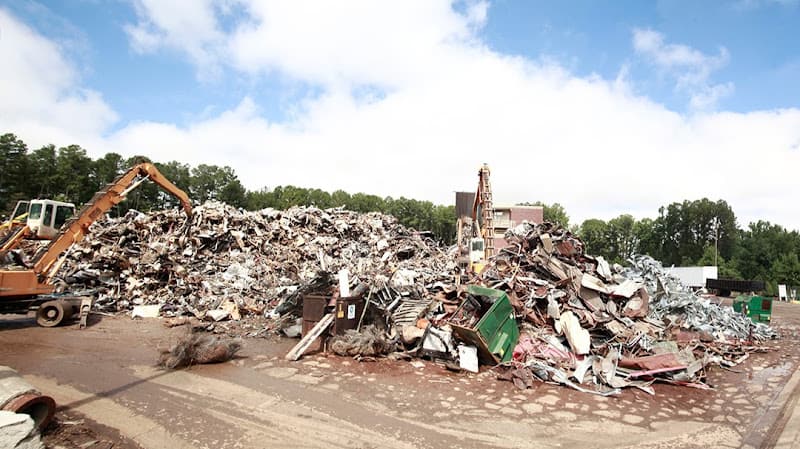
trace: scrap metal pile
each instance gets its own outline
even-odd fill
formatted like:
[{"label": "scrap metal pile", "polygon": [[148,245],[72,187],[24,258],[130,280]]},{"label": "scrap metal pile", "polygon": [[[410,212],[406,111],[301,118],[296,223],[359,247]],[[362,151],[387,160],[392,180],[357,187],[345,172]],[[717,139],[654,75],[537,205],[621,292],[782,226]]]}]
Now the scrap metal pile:
[{"label": "scrap metal pile", "polygon": [[694,294],[667,273],[658,262],[647,256],[636,256],[628,269],[608,264],[603,258],[586,255],[578,238],[562,228],[549,224],[535,225],[524,223],[507,232],[506,239],[511,245],[500,252],[481,275],[481,281],[507,292],[519,316],[523,317],[523,330],[510,367],[502,376],[522,388],[529,387],[535,379],[559,383],[584,391],[600,394],[615,394],[623,387],[635,387],[652,394],[651,384],[655,381],[705,388],[706,367],[710,365],[732,366],[744,360],[749,352],[764,350],[758,344],[778,335],[766,325],[753,323],[746,317]]},{"label": "scrap metal pile", "polygon": [[199,318],[227,319],[249,314],[263,314],[303,284],[311,281],[321,272],[348,269],[355,279],[368,279],[375,284],[412,286],[429,284],[447,276],[454,266],[435,243],[400,225],[394,217],[377,213],[362,214],[338,209],[321,210],[313,207],[295,207],[285,211],[267,209],[255,212],[243,211],[213,200],[195,208],[190,223],[179,210],[168,210],[146,214],[131,211],[126,216],[115,219],[106,218],[93,224],[90,233],[84,241],[74,246],[58,275],[74,288],[85,287],[100,290],[95,309],[114,311],[125,310],[140,304],[160,305],[160,314],[173,315],[192,314]]},{"label": "scrap metal pile", "polygon": [[[625,268],[585,254],[583,241],[568,231],[550,223],[535,225],[526,222],[506,232],[507,247],[489,260],[481,273],[463,277],[459,286],[457,256],[387,215],[308,207],[246,212],[213,201],[196,208],[190,223],[179,211],[163,211],[147,215],[132,212],[122,218],[97,221],[88,239],[73,249],[59,275],[69,283],[100,289],[95,308],[115,311],[152,303],[163,316],[191,315],[206,320],[238,319],[247,315],[270,317],[273,329],[294,336],[335,334],[328,347],[337,354],[370,358],[390,352],[441,359],[475,372],[478,364],[500,364],[501,376],[523,389],[538,381],[554,382],[594,394],[614,394],[629,386],[651,393],[654,381],[705,388],[706,369],[711,365],[729,367],[741,362],[751,352],[764,350],[763,342],[777,336],[772,329],[689,291],[650,257],[638,256]],[[310,308],[312,295],[322,300],[312,321],[305,314]],[[293,361],[309,347],[309,343],[290,352]],[[337,286],[334,273],[345,271],[344,284]],[[358,298],[361,302],[336,302]]]}]

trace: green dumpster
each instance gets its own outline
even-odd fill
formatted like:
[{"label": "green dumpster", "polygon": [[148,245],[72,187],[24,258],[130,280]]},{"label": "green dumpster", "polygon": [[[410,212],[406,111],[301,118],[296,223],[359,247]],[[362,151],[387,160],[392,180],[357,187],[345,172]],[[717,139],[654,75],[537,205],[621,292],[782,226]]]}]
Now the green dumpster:
[{"label": "green dumpster", "polygon": [[736,312],[743,313],[747,316],[754,322],[767,322],[771,321],[772,299],[759,296],[750,296],[742,295],[734,299],[733,307]]},{"label": "green dumpster", "polygon": [[513,308],[507,295],[499,290],[476,286],[469,286],[467,292],[474,296],[484,296],[493,300],[493,304],[473,328],[469,328],[452,324],[453,333],[460,339],[477,347],[480,363],[487,365],[493,365],[511,360],[514,348],[519,340],[519,330],[515,318]]}]

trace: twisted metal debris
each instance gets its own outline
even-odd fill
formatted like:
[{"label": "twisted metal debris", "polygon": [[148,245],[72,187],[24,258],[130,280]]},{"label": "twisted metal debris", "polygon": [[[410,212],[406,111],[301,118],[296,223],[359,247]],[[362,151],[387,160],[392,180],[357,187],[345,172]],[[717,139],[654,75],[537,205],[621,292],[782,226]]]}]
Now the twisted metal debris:
[{"label": "twisted metal debris", "polygon": [[658,262],[646,256],[634,257],[628,269],[585,253],[582,240],[558,225],[522,223],[505,234],[509,245],[488,261],[484,271],[455,283],[458,268],[453,253],[387,215],[305,207],[245,212],[214,201],[196,208],[191,224],[178,211],[163,211],[146,215],[133,212],[124,217],[96,222],[89,239],[76,246],[59,273],[67,282],[100,290],[96,308],[122,311],[138,304],[159,304],[162,316],[193,315],[201,319],[269,317],[276,323],[297,326],[304,295],[312,293],[334,298],[338,294],[332,274],[346,268],[351,276],[351,286],[363,287],[367,307],[357,326],[375,325],[360,332],[350,331],[336,342],[335,352],[350,355],[373,355],[395,350],[453,360],[458,357],[451,325],[473,325],[491,304],[482,304],[467,293],[466,284],[478,284],[507,293],[521,334],[504,377],[525,389],[535,380],[562,384],[579,390],[604,395],[614,394],[630,386],[652,394],[654,381],[703,388],[709,365],[733,366],[745,359],[750,352],[765,350],[761,343],[777,335],[770,327],[754,323],[730,309],[694,294],[669,275]]},{"label": "twisted metal debris", "polygon": [[765,340],[777,337],[777,332],[769,326],[762,323],[754,323],[744,315],[736,312],[731,307],[723,307],[694,293],[666,270],[659,261],[645,255],[636,255],[629,260],[631,266],[623,272],[627,278],[645,283],[651,296],[649,317],[664,322],[669,322],[687,329],[711,334],[718,340],[729,338]]},{"label": "twisted metal debris", "polygon": [[524,324],[521,339],[515,350],[513,361],[501,377],[523,388],[529,386],[530,378],[559,383],[576,389],[605,395],[617,393],[621,387],[634,387],[653,394],[652,382],[662,382],[704,388],[707,367],[712,364],[732,366],[744,359],[748,352],[764,350],[754,343],[778,336],[769,326],[753,323],[742,315],[694,294],[663,270],[660,263],[646,256],[637,256],[628,270],[584,253],[584,243],[566,229],[547,223],[539,225],[524,223],[507,232],[506,240],[511,244],[489,262],[488,268],[475,280],[507,292]]},{"label": "twisted metal debris", "polygon": [[209,310],[227,310],[232,314],[262,315],[303,285],[319,277],[320,273],[348,269],[354,279],[368,279],[371,285],[381,287],[406,282],[413,288],[452,278],[450,274],[455,266],[436,243],[400,225],[394,217],[378,213],[363,214],[339,209],[322,210],[314,207],[294,207],[284,211],[269,209],[253,212],[243,211],[212,200],[195,209],[190,224],[178,210],[168,210],[147,214],[131,211],[125,217],[96,221],[89,237],[74,248],[58,274],[75,288],[82,286],[96,288],[99,292],[96,308],[113,311],[124,310],[138,304],[162,304],[161,312],[168,315],[192,314],[202,319]]}]

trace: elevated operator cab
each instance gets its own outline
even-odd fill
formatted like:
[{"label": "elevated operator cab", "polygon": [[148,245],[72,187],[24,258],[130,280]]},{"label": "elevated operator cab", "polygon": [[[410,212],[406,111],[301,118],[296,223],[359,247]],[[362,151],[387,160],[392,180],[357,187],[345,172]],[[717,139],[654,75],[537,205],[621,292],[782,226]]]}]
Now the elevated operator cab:
[{"label": "elevated operator cab", "polygon": [[69,219],[75,215],[75,205],[71,203],[62,202],[51,200],[31,200],[28,210],[27,224],[33,237],[41,239],[52,239],[57,235],[62,225]]}]

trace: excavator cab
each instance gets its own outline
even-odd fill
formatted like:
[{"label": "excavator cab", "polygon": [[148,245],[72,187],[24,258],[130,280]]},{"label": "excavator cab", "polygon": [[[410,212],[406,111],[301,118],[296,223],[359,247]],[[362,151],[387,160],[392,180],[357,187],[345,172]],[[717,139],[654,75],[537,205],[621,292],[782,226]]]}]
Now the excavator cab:
[{"label": "excavator cab", "polygon": [[486,263],[485,256],[485,243],[484,238],[470,238],[470,245],[469,258],[471,271],[475,273],[480,273],[483,269]]},{"label": "excavator cab", "polygon": [[[32,200],[28,210],[29,214],[27,222],[15,235],[31,235],[44,236],[51,233],[52,241],[36,253],[25,269],[0,269],[0,313],[26,313],[35,309],[38,324],[48,327],[55,326],[75,313],[80,313],[81,326],[85,325],[85,321],[92,304],[92,298],[64,292],[56,294],[54,279],[65,258],[64,254],[73,244],[82,240],[91,225],[111,208],[123,201],[129,192],[148,179],[179,199],[187,217],[191,217],[192,208],[190,199],[185,192],[163,177],[156,167],[149,163],[139,163],[97,192],[75,217],[75,205],[49,200]],[[14,239],[0,245],[0,251],[10,251],[20,239]]]},{"label": "excavator cab", "polygon": [[57,235],[62,225],[70,218],[75,215],[75,204],[49,200],[31,200],[28,210],[27,224],[33,237],[41,239],[52,239]]},{"label": "excavator cab", "polygon": [[11,221],[20,221],[24,215],[28,212],[28,210],[30,203],[29,201],[20,200],[17,203],[14,210],[8,219]]},{"label": "excavator cab", "polygon": [[25,219],[27,216],[30,201],[19,200],[17,203],[13,211],[6,221],[0,225],[0,232],[7,232],[15,228],[23,226],[25,223]]}]

